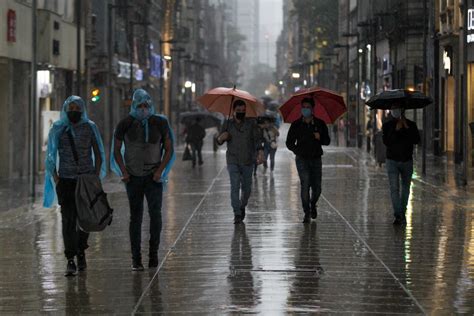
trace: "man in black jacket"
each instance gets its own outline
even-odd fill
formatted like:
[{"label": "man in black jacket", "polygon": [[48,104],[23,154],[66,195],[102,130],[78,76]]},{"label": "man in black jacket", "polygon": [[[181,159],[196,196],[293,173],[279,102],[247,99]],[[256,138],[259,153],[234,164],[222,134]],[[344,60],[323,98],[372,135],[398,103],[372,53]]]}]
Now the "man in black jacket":
[{"label": "man in black jacket", "polygon": [[[317,215],[317,203],[321,193],[322,171],[322,164],[321,157],[323,154],[322,145],[326,146],[330,144],[330,139],[328,129],[324,121],[317,118],[313,115],[315,104],[313,98],[304,98],[301,104],[301,111],[302,117],[298,120],[292,123],[287,136],[286,145],[296,156],[296,164],[300,179],[301,185],[301,196],[304,213],[304,218],[303,223],[309,223],[311,218],[316,219]],[[312,192],[310,200],[310,188]]]},{"label": "man in black jacket", "polygon": [[[393,225],[401,225],[406,224],[405,214],[409,198],[413,169],[413,151],[414,145],[420,143],[420,135],[416,123],[409,120],[404,116],[404,111],[400,108],[391,110],[391,115],[393,119],[383,124],[383,141],[387,148],[387,158],[386,163],[389,180],[391,196],[395,219]],[[400,181],[401,183],[401,191],[400,188]]]}]

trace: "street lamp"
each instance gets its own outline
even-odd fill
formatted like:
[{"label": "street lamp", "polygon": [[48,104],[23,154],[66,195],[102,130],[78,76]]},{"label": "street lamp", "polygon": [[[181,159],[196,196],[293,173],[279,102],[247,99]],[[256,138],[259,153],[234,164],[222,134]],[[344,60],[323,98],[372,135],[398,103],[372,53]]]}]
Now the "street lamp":
[{"label": "street lamp", "polygon": [[299,79],[301,77],[300,73],[292,73],[292,78],[297,79]]},{"label": "street lamp", "polygon": [[[349,49],[350,47],[351,46],[337,43],[332,47],[337,48],[345,48],[346,50],[346,67],[347,65],[346,72],[346,96],[347,106],[349,106],[349,92],[350,88],[349,83],[350,79],[349,72]],[[346,147],[349,143],[349,130],[346,123]]]},{"label": "street lamp", "polygon": [[[356,127],[357,131],[356,144],[359,149],[362,145],[362,133],[360,123],[360,99],[356,90]],[[359,54],[356,54],[356,79],[358,90],[360,86],[360,67]],[[360,34],[357,32],[353,33],[343,33],[343,35],[342,36],[347,38],[356,37],[357,41],[357,49],[358,53],[361,53],[359,48],[360,42]],[[348,51],[349,53],[349,48]]]}]

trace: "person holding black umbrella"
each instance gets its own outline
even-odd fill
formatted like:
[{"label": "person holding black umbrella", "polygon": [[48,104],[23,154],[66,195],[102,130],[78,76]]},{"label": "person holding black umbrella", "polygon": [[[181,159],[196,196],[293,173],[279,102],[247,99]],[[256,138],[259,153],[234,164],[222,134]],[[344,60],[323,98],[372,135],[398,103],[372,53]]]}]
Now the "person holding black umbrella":
[{"label": "person holding black umbrella", "polygon": [[420,135],[416,123],[407,119],[404,114],[405,110],[400,107],[395,106],[390,111],[392,119],[384,123],[382,128],[383,132],[383,141],[386,147],[386,163],[389,181],[392,204],[394,212],[394,225],[402,225],[406,224],[405,212],[407,208],[413,171],[413,152],[414,146],[420,142]]}]

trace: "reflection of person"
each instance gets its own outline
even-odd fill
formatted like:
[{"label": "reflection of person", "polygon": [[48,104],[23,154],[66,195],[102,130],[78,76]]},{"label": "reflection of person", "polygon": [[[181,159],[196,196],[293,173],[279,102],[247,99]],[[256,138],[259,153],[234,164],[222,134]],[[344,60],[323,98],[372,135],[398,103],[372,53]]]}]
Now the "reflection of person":
[{"label": "reflection of person", "polygon": [[203,141],[205,137],[206,133],[204,128],[200,124],[200,118],[196,118],[195,122],[187,128],[186,134],[186,143],[189,143],[191,145],[192,155],[192,166],[195,167],[197,158],[199,165],[203,165],[202,153],[201,153],[203,145]]},{"label": "reflection of person", "polygon": [[226,154],[227,164],[231,185],[231,202],[234,213],[234,224],[240,224],[244,220],[246,208],[251,193],[252,181],[252,173],[255,161],[260,165],[263,161],[263,142],[260,130],[255,121],[246,119],[246,103],[242,100],[236,100],[233,104],[233,118],[229,120],[225,130],[221,133],[217,140],[218,144],[221,145],[227,141],[227,152]]},{"label": "reflection of person", "polygon": [[[141,254],[141,230],[143,215],[144,197],[147,200],[150,221],[149,260],[149,268],[158,267],[158,251],[162,226],[161,210],[162,204],[163,182],[166,182],[166,176],[170,169],[174,159],[172,132],[167,120],[164,116],[155,115],[155,109],[150,96],[145,90],[139,89],[134,92],[130,114],[118,123],[114,136],[113,160],[111,165],[115,172],[122,176],[122,180],[126,185],[130,208],[130,224],[129,228],[132,256],[132,271],[144,271]],[[124,144],[124,156],[122,156],[122,144]]]},{"label": "reflection of person", "polygon": [[[309,223],[311,218],[316,219],[317,215],[317,203],[321,194],[322,170],[322,160],[321,158],[323,154],[322,145],[326,146],[330,144],[330,139],[328,129],[324,121],[317,118],[313,115],[314,111],[315,103],[312,98],[304,98],[301,103],[301,108],[302,118],[292,123],[287,136],[286,145],[296,156],[296,164],[301,184],[301,197],[304,214],[304,218],[303,223]],[[310,190],[312,194],[310,199]]]},{"label": "reflection of person", "polygon": [[420,135],[416,123],[407,119],[404,115],[403,109],[394,109],[390,111],[393,119],[383,124],[383,139],[384,143],[387,147],[387,169],[389,180],[391,196],[395,219],[393,223],[396,225],[406,224],[405,214],[409,198],[413,169],[413,153],[414,145],[420,143]]},{"label": "reflection of person", "polygon": [[[79,229],[77,225],[77,212],[75,194],[77,179],[80,174],[96,174],[104,177],[106,172],[105,165],[105,155],[101,136],[96,125],[88,119],[85,104],[82,98],[75,96],[70,96],[65,101],[62,108],[60,119],[54,123],[49,132],[45,166],[46,168],[44,202],[44,207],[51,207],[55,198],[54,189],[55,183],[58,202],[61,206],[62,230],[64,244],[67,261],[66,276],[75,276],[78,268],[80,272],[87,268],[85,251],[88,247],[88,234]],[[58,169],[56,169],[57,163],[57,157],[59,157]],[[77,256],[77,267],[74,260]]]},{"label": "reflection of person", "polygon": [[[299,246],[296,252],[294,263],[294,268],[302,273],[294,278],[291,287],[291,293],[298,295],[298,299],[296,300],[290,295],[288,304],[294,304],[294,301],[301,302],[301,293],[305,293],[306,302],[302,302],[305,306],[308,304],[313,304],[320,301],[319,292],[319,280],[324,271],[320,263],[319,248],[319,239],[316,222],[313,222],[309,225],[305,225],[304,230],[301,234]],[[303,273],[306,277],[302,278]],[[314,307],[310,305],[309,307]]]},{"label": "reflection of person", "polygon": [[[229,284],[230,297],[232,301],[233,305],[240,307],[250,307],[256,304],[255,299],[253,276],[251,270],[253,269],[252,256],[252,251],[250,243],[246,233],[245,223],[235,227],[231,245],[231,252],[229,265],[230,273],[227,279]],[[245,287],[244,291],[241,290]]]}]

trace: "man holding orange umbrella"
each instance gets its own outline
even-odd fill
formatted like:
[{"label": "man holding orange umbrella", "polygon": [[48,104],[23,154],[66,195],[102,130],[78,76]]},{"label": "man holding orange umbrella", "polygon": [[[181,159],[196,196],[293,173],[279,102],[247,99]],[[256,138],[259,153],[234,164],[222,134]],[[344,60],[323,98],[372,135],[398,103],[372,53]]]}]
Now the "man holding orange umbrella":
[{"label": "man holding orange umbrella", "polygon": [[317,219],[317,203],[321,194],[322,172],[322,162],[321,158],[323,154],[322,146],[328,146],[330,142],[329,132],[326,123],[333,123],[339,116],[343,114],[346,110],[342,97],[328,90],[322,89],[309,89],[294,95],[279,109],[286,123],[292,123],[287,136],[286,145],[296,156],[296,163],[301,185],[301,196],[304,215],[303,223],[308,223],[313,219]]},{"label": "man holding orange umbrella", "polygon": [[264,112],[264,108],[255,97],[244,91],[235,89],[235,88],[216,88],[209,91],[204,95],[198,98],[198,102],[210,111],[229,114],[229,120],[224,124],[222,132],[217,139],[217,144],[222,145],[227,141],[227,151],[226,156],[227,164],[231,185],[231,203],[234,214],[234,224],[241,224],[245,218],[248,201],[251,193],[252,179],[252,174],[255,163],[259,164],[263,163],[264,158],[263,147],[263,136],[255,120],[249,118],[255,118]]}]

